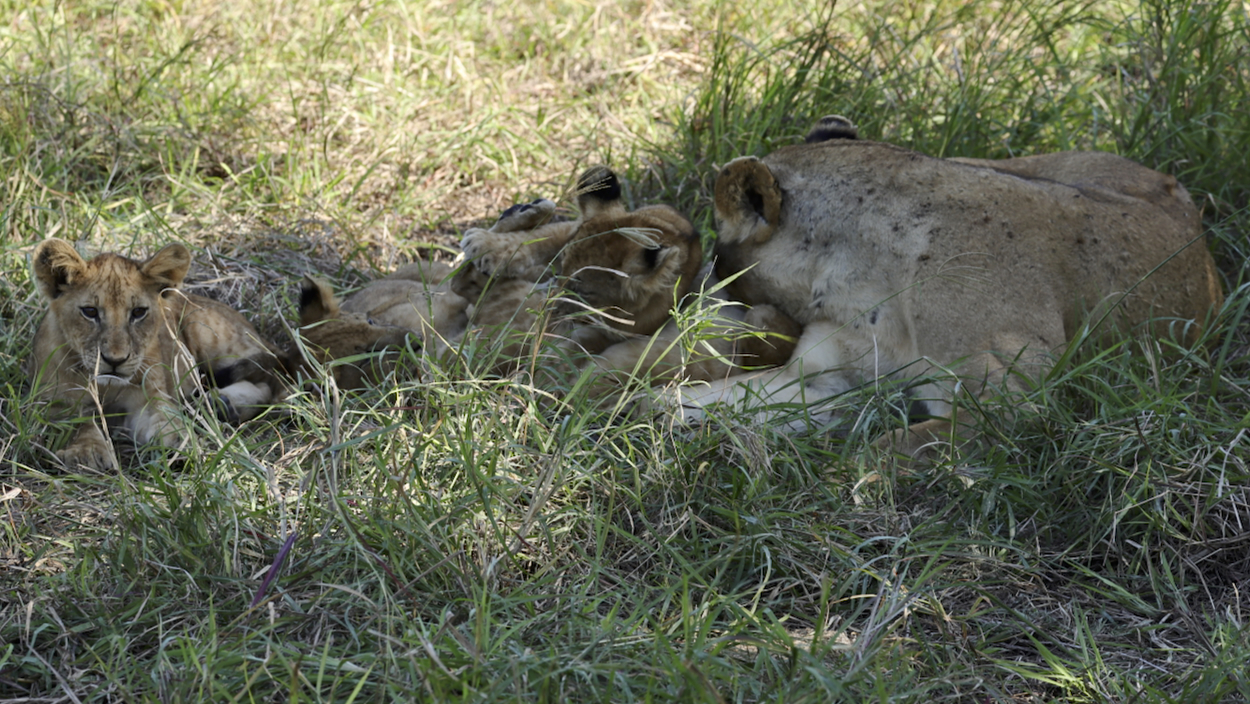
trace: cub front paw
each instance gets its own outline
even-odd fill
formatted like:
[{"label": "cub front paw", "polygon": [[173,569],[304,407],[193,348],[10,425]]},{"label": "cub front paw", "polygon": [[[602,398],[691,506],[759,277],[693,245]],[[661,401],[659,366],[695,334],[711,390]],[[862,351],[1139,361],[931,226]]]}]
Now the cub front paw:
[{"label": "cub front paw", "polygon": [[525,270],[531,262],[516,260],[529,258],[521,251],[528,240],[527,233],[549,222],[554,214],[556,207],[555,203],[546,199],[539,199],[530,203],[514,205],[503,212],[497,222],[490,229],[470,228],[466,232],[460,244],[465,256],[484,277],[511,277],[516,271]]},{"label": "cub front paw", "polygon": [[117,470],[118,466],[116,458],[112,448],[103,442],[98,443],[88,442],[76,442],[55,453],[57,457],[68,469],[75,469],[80,467],[103,472]]},{"label": "cub front paw", "polygon": [[84,467],[90,470],[105,471],[113,471],[119,467],[113,447],[98,425],[93,422],[86,422],[78,428],[70,442],[66,447],[56,453],[57,458],[69,469]]},{"label": "cub front paw", "polygon": [[462,238],[461,247],[470,266],[475,267],[477,271],[488,278],[500,273],[500,268],[516,254],[517,247],[511,238],[500,238],[497,233],[477,228],[470,228]]},{"label": "cub front paw", "polygon": [[156,444],[176,449],[184,447],[191,431],[176,410],[164,404],[149,406],[134,414],[128,420],[127,427],[134,442],[137,446]]}]

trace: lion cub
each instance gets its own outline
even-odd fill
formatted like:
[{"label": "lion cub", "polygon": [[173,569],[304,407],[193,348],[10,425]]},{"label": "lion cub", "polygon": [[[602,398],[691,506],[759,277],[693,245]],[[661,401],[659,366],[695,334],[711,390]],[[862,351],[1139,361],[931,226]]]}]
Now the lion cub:
[{"label": "lion cub", "polygon": [[401,268],[385,278],[372,282],[343,300],[338,299],[328,282],[309,276],[304,277],[300,297],[300,333],[306,345],[321,362],[367,355],[361,362],[337,364],[334,369],[336,384],[345,389],[362,388],[369,379],[375,382],[384,375],[392,360],[385,354],[379,356],[372,353],[403,348],[409,342],[428,351],[439,351],[462,334],[466,326],[468,301],[450,290],[444,281],[451,269],[445,263],[417,262]]},{"label": "lion cub", "polygon": [[[37,287],[50,306],[37,332],[28,369],[38,394],[53,401],[54,407],[62,416],[91,416],[102,411],[104,420],[117,419],[137,444],[176,445],[186,431],[173,399],[192,395],[199,387],[198,367],[217,387],[223,416],[235,422],[251,419],[285,392],[274,373],[280,354],[275,346],[261,339],[255,328],[236,311],[210,299],[177,291],[189,268],[191,255],[185,246],[171,243],[143,262],[107,252],[86,262],[69,242],[52,237],[36,247],[32,258]],[[89,420],[79,427],[69,445],[56,454],[66,465],[108,470],[118,467],[114,451],[101,425]]]},{"label": "lion cub", "polygon": [[[722,377],[743,366],[770,366],[786,362],[802,328],[768,304],[750,310],[701,297],[703,343],[681,345],[684,330],[673,317],[674,310],[686,310],[698,286],[713,290],[715,283],[702,268],[702,245],[693,225],[675,209],[666,205],[651,205],[627,211],[618,178],[610,169],[600,166],[585,171],[578,180],[580,219],[566,222],[548,222],[556,206],[549,200],[511,207],[490,230],[470,229],[461,243],[468,262],[452,279],[452,289],[475,304],[469,328],[477,334],[496,337],[521,331],[531,332],[546,312],[556,320],[549,330],[566,350],[588,353],[604,374],[640,372],[657,379],[678,376],[707,380]],[[513,342],[504,348],[504,357],[515,356],[523,343]]]}]

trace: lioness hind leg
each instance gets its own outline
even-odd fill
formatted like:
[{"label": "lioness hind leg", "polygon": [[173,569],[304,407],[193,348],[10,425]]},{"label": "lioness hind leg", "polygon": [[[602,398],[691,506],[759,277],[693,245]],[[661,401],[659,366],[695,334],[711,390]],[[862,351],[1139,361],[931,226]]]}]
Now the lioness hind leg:
[{"label": "lioness hind leg", "polygon": [[112,471],[117,469],[118,465],[113,446],[94,419],[83,422],[68,445],[56,453],[59,460],[69,469],[81,466],[100,471]]},{"label": "lioness hind leg", "polygon": [[948,447],[953,451],[959,450],[975,439],[975,433],[961,432],[957,421],[950,418],[934,418],[885,433],[874,440],[872,446],[876,451],[890,455],[903,457],[910,461],[922,462],[936,454],[943,447]]},{"label": "lioness hind leg", "polygon": [[[875,449],[920,462],[931,459],[945,446],[952,454],[961,453],[977,441],[981,434],[976,422],[983,417],[979,410],[983,402],[1004,394],[1013,396],[1024,393],[1031,384],[1027,379],[1039,380],[1050,367],[1050,356],[1028,345],[1031,336],[1015,333],[1002,333],[991,336],[992,350],[969,357],[957,370],[958,385],[949,389],[939,380],[919,386],[914,397],[926,415],[935,416],[883,434],[872,443]],[[961,404],[967,412],[960,414]]]}]

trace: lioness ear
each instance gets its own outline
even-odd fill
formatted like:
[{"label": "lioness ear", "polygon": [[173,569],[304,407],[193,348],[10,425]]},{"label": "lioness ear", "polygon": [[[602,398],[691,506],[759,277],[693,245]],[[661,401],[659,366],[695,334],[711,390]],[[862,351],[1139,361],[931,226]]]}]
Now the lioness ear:
[{"label": "lioness ear", "polygon": [[191,261],[190,253],[185,246],[176,243],[165,246],[140,265],[140,271],[162,289],[169,288],[176,288],[181,284],[189,269]]},{"label": "lioness ear", "polygon": [[319,279],[306,275],[301,282],[299,309],[300,326],[304,326],[327,319],[337,317],[339,309],[332,287],[327,283]]},{"label": "lioness ear", "polygon": [[621,202],[622,191],[620,183],[614,172],[605,166],[595,166],[587,170],[579,177],[577,186],[578,204],[584,219],[592,218],[611,209],[624,209]]},{"label": "lioness ear", "polygon": [[783,194],[772,172],[757,157],[739,157],[725,166],[718,175],[715,185],[714,203],[720,241],[729,244],[741,242],[759,244],[765,242],[771,236],[773,228],[779,224]]},{"label": "lioness ear", "polygon": [[58,238],[51,238],[39,244],[34,251],[32,259],[35,276],[41,294],[49,300],[57,298],[63,293],[65,288],[74,284],[75,280],[85,269],[86,263],[69,242]]}]

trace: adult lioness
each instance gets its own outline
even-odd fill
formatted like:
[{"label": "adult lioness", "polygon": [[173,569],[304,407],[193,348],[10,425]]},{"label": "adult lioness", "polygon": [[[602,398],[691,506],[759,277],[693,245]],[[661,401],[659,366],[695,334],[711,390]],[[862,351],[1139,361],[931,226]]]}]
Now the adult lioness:
[{"label": "adult lioness", "polygon": [[[549,200],[511,207],[490,230],[469,229],[462,244],[468,263],[452,280],[453,289],[476,304],[469,327],[495,336],[512,335],[518,330],[530,332],[549,308],[556,292],[557,321],[547,332],[565,340],[568,348],[591,354],[599,367],[606,372],[643,372],[658,378],[674,373],[703,380],[724,377],[739,365],[760,366],[783,362],[792,350],[799,326],[765,305],[744,313],[743,308],[726,306],[704,321],[707,344],[693,347],[679,343],[681,331],[671,315],[703,279],[701,242],[691,222],[668,205],[648,205],[629,212],[623,202],[619,178],[607,167],[591,167],[578,180],[580,218],[574,221],[548,222],[556,206]],[[515,357],[526,343],[513,341],[503,356]],[[556,274],[561,287],[534,285]],[[590,310],[602,315],[583,315]]]},{"label": "adult lioness", "polygon": [[715,210],[719,228],[718,259],[723,273],[742,272],[731,288],[735,296],[750,303],[770,303],[807,325],[792,361],[782,372],[739,376],[702,388],[688,389],[681,401],[692,418],[708,403],[756,398],[790,402],[823,399],[880,376],[929,379],[911,392],[931,418],[887,439],[909,454],[951,429],[952,404],[958,388],[977,396],[996,386],[1021,384],[1008,367],[1039,379],[1052,364],[1052,354],[1093,322],[1132,331],[1151,318],[1155,328],[1192,341],[1222,296],[1215,268],[1202,239],[1200,217],[1184,188],[1173,178],[1108,153],[1072,152],[998,161],[938,159],[886,144],[818,136],[852,136],[850,126],[839,118],[826,118],[816,129],[814,143],[783,148],[763,158],[741,157],[724,166],[715,183]]},{"label": "adult lioness", "polygon": [[[185,428],[172,405],[176,395],[188,395],[198,389],[197,365],[217,386],[223,414],[234,421],[251,419],[284,391],[274,372],[280,354],[237,312],[213,300],[177,291],[192,262],[187,248],[171,243],[142,263],[116,254],[102,254],[86,262],[68,241],[52,238],[35,247],[32,264],[39,290],[49,303],[49,309],[37,331],[28,373],[35,379],[36,392],[52,401],[58,412],[68,416],[93,415],[98,409],[108,418],[117,418],[138,444],[176,445]],[[117,467],[113,448],[97,423],[89,421],[82,424],[67,447],[57,454],[67,465],[79,464],[102,470]]]}]

